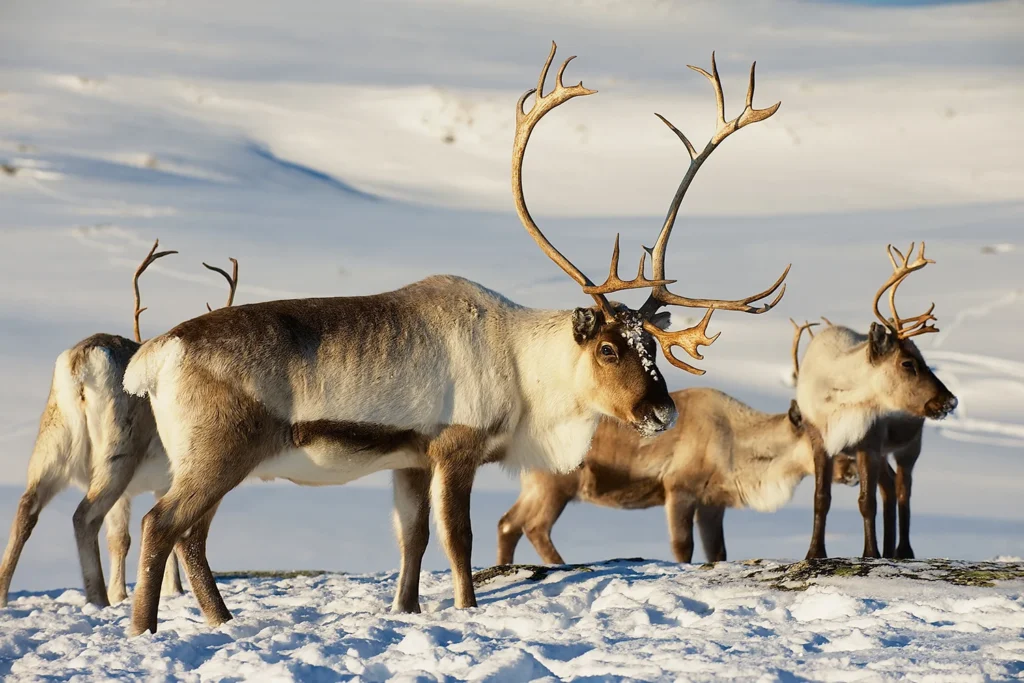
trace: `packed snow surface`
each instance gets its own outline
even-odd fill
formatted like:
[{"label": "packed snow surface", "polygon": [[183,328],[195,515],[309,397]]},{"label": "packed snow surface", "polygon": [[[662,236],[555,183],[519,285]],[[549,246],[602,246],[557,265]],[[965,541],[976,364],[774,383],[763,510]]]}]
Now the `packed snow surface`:
[{"label": "packed snow surface", "polygon": [[[658,562],[614,562],[537,574],[527,568],[479,583],[479,608],[454,610],[448,573],[432,572],[422,574],[422,615],[388,614],[396,573],[223,579],[219,585],[236,619],[213,630],[205,625],[190,595],[162,600],[161,631],[127,641],[128,604],[98,610],[84,603],[82,591],[68,590],[22,596],[0,615],[0,671],[17,680],[175,679],[192,681],[248,679],[286,681],[578,680],[709,681],[879,680],[956,681],[1004,680],[1024,677],[1024,581],[1016,579],[985,587],[950,584],[979,575],[977,566],[934,572],[924,563],[893,569],[884,563],[867,576],[857,577],[856,564],[820,577],[799,576],[799,568],[773,563],[722,563],[709,568]],[[1013,563],[1014,574],[1024,576],[1024,565]]]}]

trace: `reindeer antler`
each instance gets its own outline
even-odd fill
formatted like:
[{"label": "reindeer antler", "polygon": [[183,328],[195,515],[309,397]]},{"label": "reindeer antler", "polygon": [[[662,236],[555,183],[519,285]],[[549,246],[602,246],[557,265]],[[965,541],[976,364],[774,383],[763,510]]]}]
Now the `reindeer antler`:
[{"label": "reindeer antler", "polygon": [[[707,326],[714,310],[732,310],[758,314],[774,308],[785,293],[784,281],[789,271],[789,265],[778,280],[767,290],[740,300],[691,299],[670,293],[666,286],[676,281],[665,278],[665,251],[682,199],[696,172],[721,141],[740,128],[767,118],[776,112],[781,102],[766,109],[753,109],[752,104],[755,77],[752,66],[745,108],[737,118],[725,122],[724,97],[713,53],[711,74],[697,67],[689,67],[706,76],[715,88],[718,111],[718,129],[699,155],[688,139],[665,118],[658,115],[680,138],[690,154],[691,163],[674,197],[655,247],[642,253],[637,276],[631,280],[623,280],[618,276],[619,239],[616,235],[608,278],[597,286],[550,243],[533,220],[526,206],[522,183],[522,166],[527,144],[534,127],[546,113],[570,99],[596,93],[580,84],[567,87],[561,82],[564,70],[573,57],[566,59],[557,72],[554,90],[546,95],[542,90],[557,47],[553,42],[536,87],[523,94],[516,105],[516,131],[513,148],[512,183],[517,212],[525,228],[545,253],[592,297],[608,318],[617,318],[605,295],[627,289],[651,288],[652,292],[643,306],[629,320],[643,322],[643,327],[658,340],[668,361],[677,367],[695,374],[704,373],[673,356],[672,347],[681,347],[693,358],[702,359],[698,348],[713,343],[718,336],[708,337]],[[674,332],[663,331],[650,322],[659,307],[673,305],[708,309],[700,323],[691,328]],[[644,271],[647,252],[652,255],[653,279],[646,278]],[[534,92],[538,96],[528,111],[524,110],[525,99]],[[778,291],[773,301],[761,306],[750,306]]]},{"label": "reindeer antler", "polygon": [[[756,61],[751,67],[745,106],[740,115],[727,122],[725,118],[724,95],[713,52],[711,73],[692,65],[687,67],[707,77],[714,88],[717,106],[717,124],[715,132],[702,151],[698,153],[687,137],[662,115],[656,113],[659,119],[671,129],[684,144],[691,160],[687,170],[672,200],[661,231],[651,252],[654,281],[665,280],[665,257],[668,243],[682,201],[693,179],[703,163],[724,139],[741,128],[768,118],[779,109],[781,101],[765,109],[756,109],[752,106],[755,84]],[[694,299],[677,295],[669,291],[664,284],[654,284],[650,295],[640,310],[641,317],[648,321],[661,306],[672,305],[720,310],[729,310],[758,314],[766,312],[778,304],[785,292],[784,281],[790,269],[788,265],[781,276],[765,291],[737,300]],[[652,325],[644,326],[663,344],[682,346],[693,358],[702,359],[695,351],[698,346],[711,344],[717,337],[706,337],[706,321],[711,315],[706,315],[702,323],[693,328],[672,334],[672,339]],[[692,367],[666,354],[672,364],[691,373],[702,374]],[[760,306],[750,305],[773,294],[777,289],[778,293],[771,302]]]},{"label": "reindeer antler", "polygon": [[[516,106],[516,132],[513,146],[512,175],[513,194],[518,214],[523,225],[545,254],[582,287],[584,292],[590,295],[609,319],[614,318],[615,314],[605,295],[621,290],[648,287],[658,284],[667,284],[673,281],[649,281],[643,275],[644,258],[642,258],[638,276],[633,281],[623,281],[618,276],[619,243],[617,235],[608,278],[602,285],[596,285],[552,245],[533,220],[526,205],[522,183],[522,166],[526,148],[533,129],[546,113],[574,97],[590,95],[598,92],[584,87],[581,82],[574,86],[564,86],[562,80],[565,68],[576,56],[571,56],[564,61],[556,74],[554,90],[545,95],[543,91],[548,72],[557,50],[556,42],[552,42],[550,52],[539,77],[537,87],[527,90],[519,99]],[[526,98],[536,93],[535,101],[528,111],[524,109]]]},{"label": "reindeer antler", "polygon": [[794,379],[799,375],[799,345],[803,332],[807,331],[809,336],[813,339],[814,334],[811,328],[820,324],[816,322],[811,322],[805,321],[804,325],[799,325],[796,321],[791,318],[789,319],[795,329],[792,347],[793,373]]},{"label": "reindeer antler", "polygon": [[[233,305],[233,300],[237,286],[238,278],[238,261],[234,258],[229,258],[233,265],[232,275],[228,275],[228,273],[219,267],[209,265],[204,262],[201,264],[209,270],[219,273],[227,280],[229,287],[229,293],[225,307],[229,307]],[[213,311],[208,302],[206,305],[209,312]]]},{"label": "reindeer antler", "polygon": [[139,286],[138,282],[141,275],[148,267],[151,264],[158,259],[166,256],[178,253],[177,251],[171,250],[156,253],[160,241],[157,239],[146,257],[138,267],[135,272],[133,277],[134,299],[135,303],[134,318],[134,333],[135,341],[140,343],[144,340],[141,339],[139,320],[141,313],[148,309],[145,307],[140,307],[141,301]]},{"label": "reindeer antler", "polygon": [[[876,293],[873,303],[873,311],[877,318],[896,335],[898,339],[904,340],[921,334],[939,332],[938,328],[927,323],[938,319],[932,314],[935,305],[933,302],[925,313],[909,318],[900,318],[895,305],[895,294],[900,284],[911,274],[935,262],[924,257],[925,244],[923,240],[916,258],[911,264],[910,260],[916,243],[911,243],[906,256],[891,244],[887,245],[887,253],[894,272]],[[892,318],[888,319],[881,314],[878,307],[879,301],[887,290],[889,294],[889,302]]]}]

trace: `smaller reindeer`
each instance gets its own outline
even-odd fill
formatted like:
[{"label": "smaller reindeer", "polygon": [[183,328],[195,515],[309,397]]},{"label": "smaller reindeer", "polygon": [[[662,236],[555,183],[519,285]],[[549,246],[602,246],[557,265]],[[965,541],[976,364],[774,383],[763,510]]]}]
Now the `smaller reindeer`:
[{"label": "smaller reindeer", "polygon": [[[909,275],[934,262],[924,257],[924,242],[912,263],[913,243],[905,256],[889,244],[886,251],[894,271],[874,296],[873,310],[880,323],[872,323],[867,336],[841,326],[830,326],[815,336],[808,347],[797,380],[797,399],[805,419],[816,427],[824,439],[825,449],[817,454],[814,527],[807,558],[827,557],[824,542],[825,524],[831,501],[830,481],[833,456],[844,451],[855,455],[861,488],[859,502],[864,524],[864,557],[879,557],[875,525],[877,505],[875,490],[881,483],[886,505],[884,520],[888,535],[884,550],[912,557],[909,541],[909,505],[911,470],[919,454],[923,419],[942,419],[957,407],[957,399],[934,374],[911,338],[938,330],[932,325],[934,304],[923,314],[901,319],[895,307],[896,290]],[[899,549],[893,549],[895,525],[892,502],[894,495],[899,503],[902,536]],[[885,453],[892,451],[899,467],[894,488],[885,463]],[[883,317],[877,305],[887,291],[892,318]]]},{"label": "smaller reindeer", "polygon": [[[882,558],[912,559],[914,555],[909,539],[910,517],[910,500],[913,468],[920,454],[923,435],[924,418],[898,414],[893,414],[879,420],[881,451],[871,456],[880,460],[879,485],[883,503],[883,541]],[[801,326],[791,319],[796,331],[793,344],[793,380],[797,380],[799,373],[798,349],[802,332],[806,330],[813,340],[814,335],[810,328],[819,324],[806,322]],[[856,452],[848,449],[835,456],[835,466],[840,467],[845,471],[856,466]],[[897,466],[895,472],[888,462],[888,454],[892,454]],[[899,512],[899,545],[896,544],[897,507]],[[835,326],[829,319],[821,317],[830,327]]]},{"label": "smaller reindeer", "polygon": [[[0,606],[6,606],[11,579],[23,549],[44,507],[71,483],[87,492],[74,514],[73,522],[87,600],[101,607],[126,599],[125,564],[130,543],[129,524],[132,497],[150,490],[160,498],[171,485],[168,463],[147,399],[131,396],[122,390],[124,370],[142,342],[139,321],[142,311],[138,279],[155,260],[178,252],[170,251],[157,252],[158,239],[134,274],[134,340],[115,335],[96,333],[60,354],[55,365],[51,388],[28,469],[28,483],[18,508],[0,570]],[[177,560],[173,554],[167,560],[161,592],[166,595],[182,592]],[[97,537],[104,519],[107,525],[108,548],[111,560],[111,578],[106,593]],[[234,277],[218,268],[203,265],[223,275],[229,282],[228,306],[232,303],[237,281],[237,262],[233,259]]]},{"label": "smaller reindeer", "polygon": [[[511,564],[517,543],[524,533],[545,563],[564,563],[550,538],[551,529],[569,501],[577,500],[619,509],[640,509],[665,505],[673,553],[678,562],[691,562],[693,549],[693,525],[696,518],[706,558],[710,561],[726,560],[723,520],[726,507],[749,507],[770,513],[789,501],[799,481],[814,473],[814,451],[822,446],[816,429],[805,423],[794,400],[787,413],[770,414],[757,411],[718,390],[697,387],[672,393],[680,417],[675,427],[652,439],[643,439],[633,430],[611,420],[602,420],[581,468],[565,475],[533,470],[522,474],[520,498],[498,523],[498,564]],[[835,481],[856,484],[856,473],[842,462],[834,470]]]}]

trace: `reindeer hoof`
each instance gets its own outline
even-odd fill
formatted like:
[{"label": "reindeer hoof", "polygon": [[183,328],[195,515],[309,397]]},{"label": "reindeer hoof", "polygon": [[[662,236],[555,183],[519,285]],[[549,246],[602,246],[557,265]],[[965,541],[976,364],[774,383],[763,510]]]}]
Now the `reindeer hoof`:
[{"label": "reindeer hoof", "polygon": [[827,559],[827,554],[824,548],[813,548],[809,549],[805,557],[806,560]]}]

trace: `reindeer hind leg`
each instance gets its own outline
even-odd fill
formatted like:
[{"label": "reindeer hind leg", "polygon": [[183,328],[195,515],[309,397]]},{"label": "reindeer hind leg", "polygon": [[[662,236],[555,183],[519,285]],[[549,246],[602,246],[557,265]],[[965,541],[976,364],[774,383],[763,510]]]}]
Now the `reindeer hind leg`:
[{"label": "reindeer hind leg", "polygon": [[126,560],[131,541],[129,529],[131,512],[131,498],[125,495],[118,500],[107,514],[105,518],[106,532],[111,571],[107,592],[107,596],[110,604],[117,604],[127,598],[126,583]]},{"label": "reindeer hind leg", "polygon": [[9,540],[0,565],[0,607],[7,606],[9,590],[13,575],[26,543],[38,521],[39,514],[68,483],[58,476],[44,476],[41,480],[30,483],[21,497],[15,517],[12,523]]},{"label": "reindeer hind leg", "polygon": [[391,612],[419,613],[419,583],[422,561],[429,539],[430,490],[431,474],[429,470],[405,469],[393,472],[393,484],[394,506],[393,521],[401,555],[401,564],[396,592]]}]

